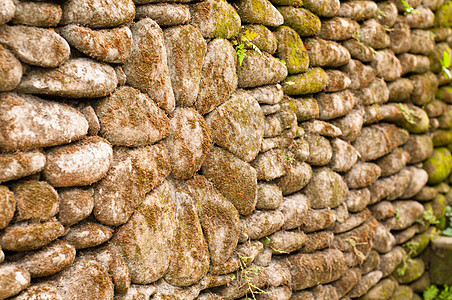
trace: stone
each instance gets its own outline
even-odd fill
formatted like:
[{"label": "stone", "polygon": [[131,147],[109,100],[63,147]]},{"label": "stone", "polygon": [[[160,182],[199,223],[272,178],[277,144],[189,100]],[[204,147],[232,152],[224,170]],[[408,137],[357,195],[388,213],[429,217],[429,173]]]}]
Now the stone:
[{"label": "stone", "polygon": [[321,68],[310,68],[305,72],[300,74],[287,76],[283,86],[284,93],[290,96],[298,95],[302,95],[321,92],[326,88],[328,78],[326,72]]},{"label": "stone", "polygon": [[66,241],[73,245],[77,250],[81,249],[94,247],[102,244],[107,241],[112,237],[113,233],[113,229],[99,224],[87,221],[88,222],[82,222],[71,227],[65,234],[62,238],[62,240]]},{"label": "stone", "polygon": [[310,199],[311,207],[317,209],[325,208],[329,207],[332,208],[339,206],[343,202],[346,195],[348,191],[345,183],[339,174],[332,171],[328,168],[322,167],[313,170],[312,178],[304,191],[305,195]]},{"label": "stone", "polygon": [[6,0],[1,4],[0,11],[1,11],[0,18],[0,24],[2,25],[8,22],[13,18],[15,14],[16,6],[15,2],[12,0]]},{"label": "stone", "polygon": [[428,201],[433,199],[437,196],[439,192],[434,187],[424,186],[419,192],[419,193],[414,196],[413,199],[419,201]]},{"label": "stone", "polygon": [[58,222],[54,220],[50,220],[44,223],[23,222],[12,225],[3,230],[0,234],[0,245],[4,250],[17,251],[26,251],[35,250],[43,247],[62,235],[64,230],[63,226]]},{"label": "stone", "polygon": [[196,203],[193,198],[185,193],[176,191],[175,199],[176,209],[175,217],[176,221],[174,233],[174,245],[170,259],[170,263],[167,271],[164,277],[167,282],[173,285],[180,286],[188,286],[197,282],[207,273],[209,265],[209,252],[197,213]]},{"label": "stone", "polygon": [[136,18],[141,19],[146,18],[150,18],[157,22],[161,26],[172,26],[184,24],[189,22],[191,16],[190,13],[189,6],[181,4],[161,3],[157,3],[153,4],[140,5],[136,7]]},{"label": "stone", "polygon": [[321,22],[318,16],[306,9],[289,6],[281,6],[277,8],[278,10],[284,18],[284,24],[290,27],[296,31],[301,36],[309,36],[317,34],[321,28]]},{"label": "stone", "polygon": [[351,81],[350,89],[356,90],[363,88],[367,86],[375,79],[376,75],[376,70],[369,66],[364,64],[360,61],[351,59],[348,63],[341,68],[342,71],[347,74]]},{"label": "stone", "polygon": [[390,37],[388,36],[384,27],[378,20],[374,19],[369,19],[364,22],[360,27],[358,33],[358,40],[366,45],[375,49],[375,50],[382,49],[386,48],[390,46]]},{"label": "stone", "polygon": [[280,286],[276,287],[270,287],[266,289],[265,288],[265,293],[261,294],[256,297],[256,299],[262,300],[266,300],[271,299],[269,300],[278,299],[289,299],[292,295],[292,291],[289,287],[285,286]]},{"label": "stone", "polygon": [[14,261],[17,265],[26,269],[30,274],[32,278],[50,276],[63,270],[73,263],[76,255],[76,251],[74,246],[64,241],[57,240],[40,250],[28,254],[18,260]]},{"label": "stone", "polygon": [[99,0],[92,2],[89,0],[70,0],[63,3],[61,7],[63,14],[60,23],[61,25],[74,24],[78,24],[93,28],[104,28],[113,27],[132,22],[135,15],[135,7],[132,0],[122,0],[118,1],[110,0],[106,2]]},{"label": "stone", "polygon": [[372,214],[377,220],[381,221],[394,216],[395,214],[395,210],[391,202],[387,201],[382,201],[375,204],[370,207]]},{"label": "stone", "polygon": [[348,142],[352,142],[356,140],[360,136],[364,120],[363,116],[364,112],[362,110],[354,109],[347,114],[343,117],[328,121],[332,124],[338,127],[342,131],[342,135],[340,135],[340,138]]},{"label": "stone", "polygon": [[46,158],[42,151],[38,150],[31,151],[21,152],[6,153],[0,154],[1,173],[0,178],[0,182],[3,182],[18,179],[33,174],[40,172],[44,167],[46,160]]},{"label": "stone", "polygon": [[377,76],[382,77],[386,81],[393,81],[401,77],[402,71],[402,67],[399,60],[398,60],[393,51],[388,49],[377,51],[375,58],[371,63],[371,66],[377,71]]},{"label": "stone", "polygon": [[305,47],[300,37],[297,32],[289,27],[285,26],[280,26],[275,33],[277,41],[277,56],[285,62],[289,74],[296,74],[305,72],[309,66],[309,59],[308,52]]},{"label": "stone", "polygon": [[180,26],[168,28],[163,31],[167,55],[168,67],[175,99],[176,105],[181,106],[192,106],[196,100],[198,94],[204,55],[206,54],[207,45],[199,29],[190,24],[184,26]]},{"label": "stone", "polygon": [[389,99],[389,90],[385,82],[382,78],[376,78],[366,87],[356,91],[354,93],[355,96],[360,103],[364,105],[381,104],[386,103]]},{"label": "stone", "polygon": [[9,91],[14,89],[20,83],[22,76],[23,72],[23,68],[20,62],[14,55],[11,51],[0,45],[0,59],[2,62],[2,68],[0,71],[0,91]]},{"label": "stone", "polygon": [[142,284],[148,284],[157,280],[165,274],[169,266],[170,258],[173,253],[172,249],[174,232],[176,225],[174,221],[176,212],[175,193],[173,185],[169,181],[165,181],[145,197],[142,204],[128,222],[116,231],[110,243],[112,249],[119,252],[123,257],[130,271],[131,279],[133,283]]},{"label": "stone", "polygon": [[381,300],[386,299],[384,300],[393,299],[401,299],[400,297],[392,298],[390,297],[394,297],[394,292],[397,288],[398,286],[396,281],[390,278],[380,280],[376,285],[369,289],[367,293],[361,298],[363,299],[368,300],[379,299]]},{"label": "stone", "polygon": [[416,258],[414,259],[409,259],[405,262],[406,270],[403,275],[398,272],[392,273],[399,284],[404,284],[412,282],[421,277],[425,270],[425,265],[424,261],[420,258]]},{"label": "stone", "polygon": [[5,186],[0,186],[0,229],[3,229],[8,226],[9,223],[12,219],[14,215],[16,207],[16,200],[14,195],[12,191],[11,191]]},{"label": "stone", "polygon": [[4,25],[0,27],[0,43],[7,47],[22,61],[28,64],[43,67],[57,67],[69,59],[70,52],[70,48],[67,42],[59,35],[54,30],[18,25],[12,26]]},{"label": "stone", "polygon": [[421,106],[428,103],[435,99],[435,95],[438,87],[436,78],[434,74],[430,72],[420,75],[414,75],[409,78],[413,84],[413,91],[410,98],[413,104]]},{"label": "stone", "polygon": [[370,62],[375,59],[375,54],[374,49],[360,42],[356,39],[355,38],[351,38],[342,42],[342,46],[344,46],[349,52],[352,59],[355,59],[364,62]]},{"label": "stone", "polygon": [[412,45],[412,39],[410,26],[404,17],[399,16],[394,25],[393,30],[389,34],[391,41],[391,48],[395,54],[399,54],[404,53],[409,51]]},{"label": "stone", "polygon": [[100,123],[98,118],[92,106],[87,106],[81,109],[80,110],[80,111],[84,116],[88,122],[88,135],[98,135],[98,134],[100,130]]},{"label": "stone", "polygon": [[349,143],[342,140],[338,138],[334,138],[330,143],[332,148],[333,153],[330,165],[332,170],[338,172],[345,172],[349,171],[358,160],[358,156],[357,152]]},{"label": "stone", "polygon": [[46,152],[46,163],[43,172],[44,179],[56,187],[80,186],[89,185],[98,181],[106,175],[112,163],[113,150],[109,143],[105,140],[96,136],[92,136],[75,143],[69,145],[56,147],[51,149]]},{"label": "stone", "polygon": [[31,180],[29,181],[22,181],[11,187],[16,201],[15,221],[22,221],[32,219],[42,221],[48,220],[58,213],[59,207],[59,197],[56,191],[51,185],[44,181]]},{"label": "stone", "polygon": [[377,3],[379,11],[383,12],[377,17],[380,23],[384,26],[392,27],[395,23],[397,20],[398,15],[398,11],[397,7],[393,2],[387,1],[388,2],[383,2]]},{"label": "stone", "polygon": [[306,133],[304,138],[309,145],[310,149],[309,155],[306,160],[307,163],[314,166],[324,166],[328,164],[331,160],[333,153],[331,145],[328,139],[322,136],[315,134],[310,133]]},{"label": "stone", "polygon": [[370,199],[371,195],[369,189],[367,188],[363,188],[365,189],[360,189],[356,190],[350,189],[347,196],[345,197],[344,202],[346,203],[347,207],[350,212],[357,212],[361,211],[366,208],[366,206],[370,203]]},{"label": "stone", "polygon": [[156,292],[157,290],[156,286],[152,285],[143,285],[131,284],[126,293],[120,294],[118,294],[114,297],[120,300],[124,300],[143,299],[148,299],[153,296]]},{"label": "stone", "polygon": [[301,250],[300,251],[300,252],[305,253],[311,253],[331,247],[333,243],[334,238],[334,234],[332,232],[326,231],[318,231],[320,232],[316,232],[306,235],[306,239],[305,244]]},{"label": "stone", "polygon": [[421,55],[417,55],[408,53],[404,53],[397,56],[402,66],[402,75],[413,72],[414,73],[425,73],[429,71],[430,69],[430,62],[428,58],[428,57]]},{"label": "stone", "polygon": [[97,261],[89,258],[77,258],[73,264],[53,277],[47,283],[52,286],[57,288],[58,292],[64,300],[69,298],[91,300],[98,299],[105,299],[112,300],[114,296],[114,287],[106,268]]},{"label": "stone", "polygon": [[392,152],[385,156],[379,159],[375,163],[381,168],[381,176],[389,176],[394,174],[398,172],[405,167],[406,164],[410,161],[411,157],[408,151],[402,148],[397,148]]},{"label": "stone", "polygon": [[175,106],[175,100],[171,84],[170,72],[168,65],[167,52],[165,48],[164,37],[163,32],[156,22],[148,18],[139,21],[131,26],[133,41],[132,54],[128,61],[124,63],[122,67],[127,77],[127,83],[133,87],[139,89],[141,92],[146,93],[167,113],[171,112]]},{"label": "stone", "polygon": [[198,26],[204,38],[221,38],[228,39],[238,34],[241,26],[241,20],[238,14],[232,6],[227,2],[223,0],[209,0],[191,5],[190,6],[191,19],[190,23]]},{"label": "stone", "polygon": [[[280,149],[272,149],[264,153],[260,153],[257,157],[251,164],[257,171],[257,176],[258,180],[262,180],[269,181],[280,177],[286,174],[287,169],[289,169],[290,165],[288,159],[292,158],[285,151]],[[289,157],[286,160],[285,157]]]},{"label": "stone", "polygon": [[385,277],[389,275],[394,272],[397,267],[402,261],[406,254],[405,249],[404,251],[402,247],[396,246],[398,247],[395,247],[389,252],[380,256],[380,263],[378,267],[378,270],[382,272],[384,278]]},{"label": "stone", "polygon": [[430,31],[426,30],[418,29],[414,29],[411,33],[411,38],[412,40],[411,47],[409,50],[410,53],[417,54],[427,55],[427,56],[433,53],[435,49],[435,43],[433,35],[430,34]]},{"label": "stone", "polygon": [[272,4],[267,0],[256,0],[250,1],[240,0],[236,3],[237,11],[243,23],[250,23],[261,24],[265,26],[276,27],[282,25],[284,22],[284,18]]},{"label": "stone", "polygon": [[67,41],[72,46],[81,52],[95,59],[111,63],[125,63],[132,54],[132,47],[133,43],[132,38],[132,33],[129,28],[125,26],[109,29],[93,30],[87,27],[71,24],[60,29],[59,32]]},{"label": "stone", "polygon": [[296,228],[302,225],[305,220],[310,214],[310,202],[307,197],[300,193],[296,193],[289,196],[284,197],[281,205],[278,210],[283,214],[284,218],[284,223],[282,227],[283,230],[288,230]]},{"label": "stone", "polygon": [[387,86],[389,90],[389,101],[394,102],[405,102],[409,100],[412,92],[413,92],[414,86],[412,82],[407,78],[400,78],[388,83]]},{"label": "stone", "polygon": [[322,20],[321,30],[318,34],[319,37],[323,39],[340,41],[341,40],[345,40],[351,38],[355,32],[359,29],[359,24],[355,21],[347,18],[336,17],[326,20]]},{"label": "stone", "polygon": [[319,114],[319,107],[317,102],[314,98],[310,97],[300,98],[291,98],[286,96],[281,103],[281,108],[283,109],[290,110],[294,111],[299,122],[306,121],[318,118]]},{"label": "stone", "polygon": [[239,158],[247,162],[253,160],[259,152],[264,134],[264,116],[259,106],[258,102],[247,93],[241,90],[234,93],[229,100],[218,107],[206,117],[206,121],[212,132],[213,141],[218,145],[228,150]]},{"label": "stone", "polygon": [[412,178],[410,183],[403,194],[399,197],[402,199],[409,199],[411,198],[421,191],[421,190],[427,183],[429,174],[423,169],[418,168],[414,167],[408,167],[408,169],[411,173]]},{"label": "stone", "polygon": [[369,289],[376,285],[378,282],[382,277],[382,272],[380,271],[373,271],[369,273],[362,276],[361,280],[347,295],[351,297],[357,297],[361,296],[365,294],[369,291]]},{"label": "stone", "polygon": [[37,94],[41,95],[56,96],[70,98],[94,98],[107,96],[114,91],[118,83],[115,71],[111,66],[99,63],[93,60],[86,58],[75,58],[67,61],[55,69],[34,69],[24,75],[21,82],[16,90],[20,92]]},{"label": "stone", "polygon": [[433,142],[430,136],[425,134],[423,135],[410,135],[410,136],[407,142],[403,147],[410,155],[410,163],[419,163],[432,156],[434,148],[433,147]]},{"label": "stone", "polygon": [[300,227],[304,232],[309,233],[322,230],[326,228],[330,227],[336,222],[337,218],[336,211],[329,208],[323,209],[311,209],[309,214],[307,218],[305,218]]},{"label": "stone", "polygon": [[265,85],[274,84],[283,81],[286,77],[288,73],[287,68],[282,62],[264,51],[260,53],[254,50],[248,50],[244,58],[242,64],[237,65],[238,86],[244,88],[250,88]]},{"label": "stone", "polygon": [[168,118],[164,113],[149,96],[131,87],[121,86],[111,95],[98,101],[95,106],[96,115],[98,116],[101,127],[99,134],[115,145],[121,146],[136,147],[149,145],[159,141],[167,136],[169,132],[170,122]]},{"label": "stone", "polygon": [[91,213],[93,209],[94,205],[93,190],[87,190],[80,188],[73,188],[61,189],[58,191],[60,199],[58,219],[60,223],[66,226],[70,226],[88,217]]},{"label": "stone", "polygon": [[348,187],[357,189],[367,187],[372,185],[379,178],[381,174],[381,170],[379,166],[373,163],[363,162],[359,161],[344,175],[344,180]]},{"label": "stone", "polygon": [[451,246],[451,237],[441,236],[432,240],[432,250],[430,256],[430,262],[429,266],[430,270],[430,279],[432,284],[450,284],[450,277],[446,275],[450,269],[450,260],[452,247]]},{"label": "stone", "polygon": [[361,273],[358,268],[353,268],[346,271],[341,278],[331,284],[335,289],[338,297],[341,298],[344,296],[359,282],[361,278]]},{"label": "stone", "polygon": [[31,26],[44,27],[56,27],[60,21],[62,16],[62,11],[60,5],[54,3],[44,2],[32,2],[18,1],[15,3],[16,7],[14,17],[11,21],[12,24],[18,24]]},{"label": "stone", "polygon": [[398,145],[400,141],[398,135],[398,130],[396,126],[392,124],[386,124],[382,123],[382,124],[368,126],[363,128],[360,136],[356,139],[352,145],[360,154],[362,159],[365,161],[374,160],[383,156],[393,151]]},{"label": "stone", "polygon": [[242,229],[241,228],[241,233],[249,239],[259,239],[267,236],[281,229],[284,223],[284,215],[279,211],[263,211],[255,210],[250,216],[242,217],[240,221]]},{"label": "stone", "polygon": [[290,272],[292,276],[292,280],[290,286],[295,290],[300,290],[320,284],[328,283],[339,279],[347,270],[343,253],[335,249],[329,249],[311,254],[297,254],[289,256],[290,268]]},{"label": "stone", "polygon": [[[241,41],[245,42],[245,40],[249,40],[258,48],[262,51],[264,51],[270,54],[274,54],[276,51],[278,46],[277,45],[278,41],[273,32],[265,26],[256,24],[251,24],[247,25],[243,25],[237,37],[237,41]],[[250,35],[254,37],[250,40]]]},{"label": "stone", "polygon": [[317,134],[323,136],[330,137],[334,138],[339,136],[343,133],[342,132],[339,128],[327,122],[319,120],[312,120],[301,123],[301,128],[303,128],[306,134]]},{"label": "stone", "polygon": [[161,183],[169,174],[171,170],[168,153],[165,146],[161,143],[150,146],[132,149],[124,148],[115,148],[113,155],[113,162],[111,167],[107,174],[94,188],[94,215],[98,221],[106,225],[117,226],[126,223],[134,211],[142,202],[145,198],[146,194]]},{"label": "stone", "polygon": [[63,300],[62,296],[59,293],[57,288],[52,286],[45,283],[41,283],[43,284],[35,284],[31,285],[20,293],[19,295],[10,299],[19,300],[24,300],[36,298],[39,299],[39,297],[46,299]]},{"label": "stone", "polygon": [[404,201],[396,201],[392,202],[394,207],[395,211],[401,212],[398,219],[396,223],[392,229],[396,230],[400,230],[405,229],[414,224],[417,219],[421,217],[424,210],[424,207],[418,202],[410,200],[406,200]]},{"label": "stone", "polygon": [[403,300],[410,299],[415,299],[413,290],[410,286],[404,285],[400,285],[398,286],[397,286],[392,296],[392,299],[399,299]]},{"label": "stone", "polygon": [[199,91],[197,98],[194,104],[195,109],[203,115],[211,111],[216,107],[222,104],[228,100],[237,87],[238,81],[236,70],[237,58],[236,52],[230,42],[224,39],[215,39],[207,44],[207,49],[203,60]]},{"label": "stone", "polygon": [[350,1],[346,3],[341,3],[340,8],[338,12],[338,16],[345,17],[358,21],[362,21],[371,18],[376,17],[377,13],[378,7],[376,3],[372,1]]},{"label": "stone", "polygon": [[306,240],[306,236],[303,232],[289,231],[279,231],[272,234],[265,240],[265,244],[273,250],[273,254],[281,254],[290,253],[299,249],[305,245]]},{"label": "stone", "polygon": [[[317,15],[323,17],[334,17],[339,11],[340,6],[340,2],[337,0],[331,0],[325,1],[321,3],[317,1],[313,0],[304,0],[303,3],[305,7]],[[283,5],[287,5],[285,4],[280,4]]]},{"label": "stone", "polygon": [[443,148],[435,148],[431,156],[425,161],[424,160],[423,166],[424,170],[428,173],[428,183],[432,185],[439,183],[448,177],[450,173],[452,168],[451,157],[452,157],[450,152],[447,148],[441,147]]},{"label": "stone", "polygon": [[273,181],[281,188],[283,195],[288,195],[296,192],[302,189],[307,185],[311,178],[312,174],[312,170],[309,164],[302,162],[296,161],[292,163],[291,169],[287,170],[285,175]]},{"label": "stone", "polygon": [[425,6],[419,6],[415,8],[418,13],[416,13],[407,14],[406,19],[409,24],[411,28],[426,28],[433,27],[434,25],[435,16],[431,9]]},{"label": "stone", "polygon": [[350,54],[347,49],[338,43],[333,41],[325,40],[318,38],[308,38],[303,42],[305,42],[307,49],[309,57],[310,65],[314,67],[325,67],[336,68],[344,65],[348,63],[351,59]]},{"label": "stone", "polygon": [[315,98],[319,106],[320,110],[319,119],[324,120],[328,120],[344,116],[348,114],[353,108],[356,102],[356,98],[350,90],[345,90],[340,92],[330,93],[325,93],[325,92],[315,95]]},{"label": "stone", "polygon": [[257,171],[247,163],[241,160],[226,150],[214,146],[201,169],[204,176],[213,183],[214,187],[228,200],[233,204],[241,215],[250,215],[255,208],[257,200]]},{"label": "stone", "polygon": [[349,77],[343,72],[338,70],[331,69],[327,69],[329,70],[326,70],[327,76],[328,77],[327,84],[325,91],[328,92],[335,92],[344,90],[350,87],[351,85],[351,81]]},{"label": "stone", "polygon": [[391,233],[385,226],[380,223],[379,223],[375,234],[372,239],[373,243],[373,249],[374,249],[380,253],[386,253],[390,251],[396,244],[396,242],[395,238]]},{"label": "stone", "polygon": [[30,282],[30,274],[25,268],[13,265],[2,265],[0,268],[0,298],[4,299],[8,298],[17,294],[29,286]]}]

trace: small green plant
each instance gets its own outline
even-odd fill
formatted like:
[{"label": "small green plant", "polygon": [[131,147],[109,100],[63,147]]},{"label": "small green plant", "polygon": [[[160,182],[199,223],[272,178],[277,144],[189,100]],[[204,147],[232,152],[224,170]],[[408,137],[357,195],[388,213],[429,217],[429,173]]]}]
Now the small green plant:
[{"label": "small green plant", "polygon": [[386,13],[379,9],[377,9],[377,11],[378,17],[377,15],[378,20],[381,20],[382,17],[386,17]]},{"label": "small green plant", "polygon": [[396,105],[400,108],[403,116],[406,121],[411,124],[414,125],[416,124],[415,117],[415,111],[412,110],[408,108],[409,107],[401,103],[397,103]]},{"label": "small green plant", "polygon": [[398,224],[399,222],[400,224],[401,216],[400,211],[396,209],[395,208],[394,214],[395,212],[395,218]]},{"label": "small green plant", "polygon": [[[239,287],[246,287],[247,292],[246,299],[248,299],[248,294],[250,293],[253,300],[256,300],[256,295],[260,294],[264,294],[268,293],[257,286],[252,282],[253,280],[252,276],[260,271],[261,268],[257,266],[250,266],[250,257],[246,256],[239,256],[240,264],[240,276],[236,277],[239,282],[243,280],[243,284]],[[234,275],[234,279],[236,278]]]},{"label": "small green plant", "polygon": [[250,30],[246,30],[244,35],[240,37],[242,38],[240,43],[235,40],[234,39],[233,44],[235,47],[236,53],[238,57],[239,63],[240,67],[241,66],[246,55],[247,50],[246,47],[250,47],[251,48],[260,54],[262,54],[259,48],[254,44],[252,42],[258,35],[258,34]]},{"label": "small green plant", "polygon": [[420,244],[419,242],[409,241],[410,242],[406,242],[404,245],[408,250],[408,255],[411,256],[417,253],[419,248]]},{"label": "small green plant", "polygon": [[441,290],[435,285],[430,285],[423,293],[423,299],[426,300],[452,300],[452,290],[448,285],[444,285],[443,289]]},{"label": "small green plant", "polygon": [[447,206],[446,209],[445,217],[446,217],[447,226],[442,232],[442,234],[448,236],[452,236],[452,208],[451,206]]},{"label": "small green plant", "polygon": [[413,12],[417,14],[420,14],[420,12],[412,7],[411,6],[407,1],[403,0],[401,0],[401,1],[404,6],[404,10],[405,10],[404,14],[406,15],[407,14],[413,13]]},{"label": "small green plant", "polygon": [[283,83],[290,86],[295,84],[295,82],[291,81],[287,81],[285,82]]},{"label": "small green plant", "polygon": [[404,257],[401,263],[396,270],[396,272],[398,276],[404,276],[407,270],[407,265],[410,260],[411,262],[411,258],[404,256]]},{"label": "small green plant", "polygon": [[284,157],[285,160],[289,162],[293,162],[294,160],[291,156],[287,155]]},{"label": "small green plant", "polygon": [[424,211],[421,218],[416,221],[422,225],[434,224],[435,225],[439,223],[439,221],[434,214],[430,209],[428,209]]},{"label": "small green plant", "polygon": [[444,50],[443,54],[443,58],[439,60],[442,67],[442,71],[445,76],[449,79],[452,78],[451,72],[450,72],[449,68],[451,65],[451,58],[448,52]]},{"label": "small green plant", "polygon": [[423,292],[423,296],[424,300],[435,300],[439,292],[439,290],[435,285],[431,285]]}]

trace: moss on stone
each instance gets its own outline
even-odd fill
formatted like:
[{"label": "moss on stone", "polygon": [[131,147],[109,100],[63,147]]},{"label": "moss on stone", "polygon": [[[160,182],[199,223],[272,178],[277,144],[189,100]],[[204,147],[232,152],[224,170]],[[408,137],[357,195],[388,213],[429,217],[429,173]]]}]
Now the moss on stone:
[{"label": "moss on stone", "polygon": [[292,95],[302,95],[306,94],[317,93],[325,89],[328,80],[326,72],[321,68],[317,67],[308,69],[307,72],[295,75],[288,76],[283,84],[283,89],[285,94]]},{"label": "moss on stone", "polygon": [[452,156],[450,151],[446,148],[442,147],[443,148],[436,148],[433,153],[431,157],[424,162],[423,167],[429,175],[428,184],[437,184],[447,178],[451,171],[452,165]]},{"label": "moss on stone", "polygon": [[282,26],[277,29],[276,34],[278,41],[277,53],[278,57],[284,61],[287,67],[289,74],[295,74],[304,72],[308,69],[309,65],[309,58],[308,53],[298,33],[294,30],[286,26]]}]

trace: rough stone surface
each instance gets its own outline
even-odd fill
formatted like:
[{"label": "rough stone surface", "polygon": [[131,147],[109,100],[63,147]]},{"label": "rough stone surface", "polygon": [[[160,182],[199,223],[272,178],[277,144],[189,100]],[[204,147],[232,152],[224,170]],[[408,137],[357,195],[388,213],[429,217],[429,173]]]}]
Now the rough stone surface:
[{"label": "rough stone surface", "polygon": [[12,265],[2,265],[0,268],[0,298],[4,299],[8,298],[17,294],[26,288],[30,283],[30,274],[25,268]]},{"label": "rough stone surface", "polygon": [[311,181],[310,181],[305,190],[305,192],[311,203],[311,207],[317,209],[329,207],[333,208],[339,206],[343,202],[345,197],[347,193],[347,187],[340,175],[334,172],[327,168],[323,167],[323,168],[314,169]]},{"label": "rough stone surface", "polygon": [[19,83],[22,77],[23,71],[22,66],[20,62],[14,55],[11,51],[0,45],[0,58],[2,62],[2,68],[0,72],[0,91],[9,91],[14,89]]},{"label": "rough stone surface", "polygon": [[190,19],[190,11],[187,5],[178,4],[162,3],[153,4],[141,5],[136,7],[136,18],[142,19],[143,18],[150,18],[157,22],[161,26],[171,26],[183,24],[187,23]]},{"label": "rough stone surface", "polygon": [[33,2],[17,1],[15,4],[16,8],[15,9],[14,18],[11,20],[13,24],[17,24],[33,26],[42,27],[56,27],[60,20],[62,16],[62,12],[61,8],[58,4],[47,2]]},{"label": "rough stone surface", "polygon": [[0,163],[1,167],[0,182],[3,182],[21,178],[41,171],[43,169],[46,162],[46,158],[43,152],[39,150],[35,150],[33,151],[19,152],[0,154]]}]

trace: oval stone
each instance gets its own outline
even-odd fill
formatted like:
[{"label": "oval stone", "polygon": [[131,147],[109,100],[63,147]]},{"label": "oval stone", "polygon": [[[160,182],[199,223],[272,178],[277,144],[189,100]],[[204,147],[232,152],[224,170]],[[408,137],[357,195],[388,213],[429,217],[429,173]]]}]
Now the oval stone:
[{"label": "oval stone", "polygon": [[339,206],[344,200],[348,192],[347,186],[340,175],[332,171],[329,168],[323,167],[314,170],[311,181],[310,181],[305,190],[305,194],[310,200],[312,208],[319,209],[328,207],[333,208]]},{"label": "oval stone", "polygon": [[7,49],[0,45],[0,61],[2,61],[2,67],[0,70],[0,91],[6,91],[13,90],[19,83],[22,77],[23,69],[21,64],[19,60],[15,57],[13,53]]},{"label": "oval stone", "polygon": [[42,151],[38,150],[26,152],[0,153],[0,182],[2,182],[21,178],[41,171],[44,167],[46,159]]},{"label": "oval stone", "polygon": [[24,268],[12,265],[2,265],[0,268],[0,299],[4,299],[8,298],[17,294],[24,289],[30,284],[30,275],[28,271]]},{"label": "oval stone", "polygon": [[14,216],[16,205],[16,201],[13,192],[12,192],[5,186],[0,186],[0,229],[2,229],[6,227]]},{"label": "oval stone", "polygon": [[96,223],[90,222],[83,222],[70,228],[68,232],[61,238],[74,246],[77,250],[80,249],[89,248],[97,246],[107,241],[112,237],[113,233],[113,229]]}]

